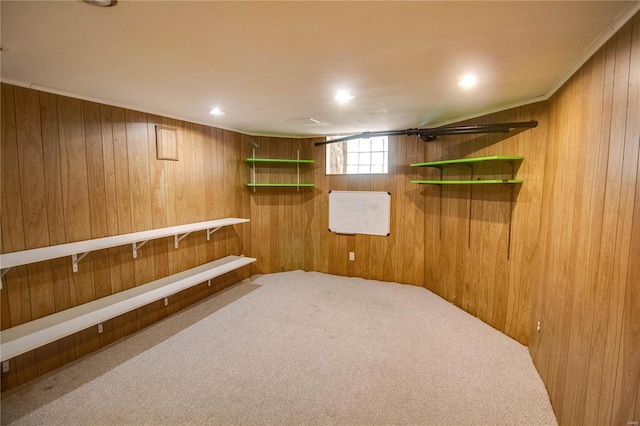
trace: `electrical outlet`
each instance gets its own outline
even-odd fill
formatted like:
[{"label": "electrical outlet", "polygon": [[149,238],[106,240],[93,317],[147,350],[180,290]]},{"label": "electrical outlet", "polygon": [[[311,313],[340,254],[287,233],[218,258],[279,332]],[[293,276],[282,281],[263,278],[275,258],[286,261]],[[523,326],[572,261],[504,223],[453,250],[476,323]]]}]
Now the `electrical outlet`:
[{"label": "electrical outlet", "polygon": [[3,373],[7,373],[9,370],[9,361],[3,361],[2,364],[2,371]]},{"label": "electrical outlet", "polygon": [[541,331],[541,321],[537,321],[536,331],[539,332]]},{"label": "electrical outlet", "polygon": [[164,305],[167,306],[168,306],[169,301],[167,296],[166,298],[165,296],[164,301]]},{"label": "electrical outlet", "polygon": [[355,259],[355,252],[349,252],[349,259],[350,261],[354,261]]},{"label": "electrical outlet", "polygon": [[99,335],[101,333],[103,333],[103,324],[101,323],[99,324],[98,325],[98,331]]}]

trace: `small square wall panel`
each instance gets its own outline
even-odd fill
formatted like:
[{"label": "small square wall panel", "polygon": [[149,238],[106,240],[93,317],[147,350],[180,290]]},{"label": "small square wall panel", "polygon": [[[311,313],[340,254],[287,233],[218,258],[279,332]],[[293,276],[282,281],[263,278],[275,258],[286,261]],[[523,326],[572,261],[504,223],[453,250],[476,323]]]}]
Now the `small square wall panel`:
[{"label": "small square wall panel", "polygon": [[162,160],[169,160],[178,161],[178,140],[177,129],[161,126],[156,126],[157,159]]}]

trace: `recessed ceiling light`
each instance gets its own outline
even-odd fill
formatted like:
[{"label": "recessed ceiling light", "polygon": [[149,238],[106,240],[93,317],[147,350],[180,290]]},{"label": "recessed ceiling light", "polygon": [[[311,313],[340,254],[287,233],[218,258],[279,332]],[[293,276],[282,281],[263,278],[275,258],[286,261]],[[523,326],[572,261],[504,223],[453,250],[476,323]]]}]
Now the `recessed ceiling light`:
[{"label": "recessed ceiling light", "polygon": [[102,7],[109,7],[114,6],[117,4],[117,0],[82,0],[86,3]]},{"label": "recessed ceiling light", "polygon": [[474,75],[468,74],[463,77],[459,80],[458,85],[459,86],[466,89],[469,88],[476,86],[478,84],[478,80]]},{"label": "recessed ceiling light", "polygon": [[210,114],[218,116],[221,116],[226,114],[225,112],[221,110],[217,107],[216,107],[211,110],[210,109]]},{"label": "recessed ceiling light", "polygon": [[335,97],[334,97],[337,102],[343,103],[347,102],[355,98],[356,97],[349,92],[345,90],[341,90],[336,93]]}]

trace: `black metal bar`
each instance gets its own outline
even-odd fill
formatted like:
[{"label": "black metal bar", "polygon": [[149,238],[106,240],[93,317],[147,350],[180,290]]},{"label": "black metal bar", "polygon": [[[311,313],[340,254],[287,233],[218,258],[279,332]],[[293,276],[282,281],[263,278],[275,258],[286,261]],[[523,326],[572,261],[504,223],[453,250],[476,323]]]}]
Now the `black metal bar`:
[{"label": "black metal bar", "polygon": [[502,133],[506,133],[515,128],[535,128],[539,124],[535,119],[527,122],[521,122],[501,123],[482,125],[460,126],[443,127],[419,129],[418,128],[402,130],[385,131],[365,132],[332,140],[315,143],[315,146],[319,146],[346,141],[354,139],[377,137],[380,136],[417,135],[425,141],[429,141],[433,140],[438,136],[452,135],[471,134]]}]

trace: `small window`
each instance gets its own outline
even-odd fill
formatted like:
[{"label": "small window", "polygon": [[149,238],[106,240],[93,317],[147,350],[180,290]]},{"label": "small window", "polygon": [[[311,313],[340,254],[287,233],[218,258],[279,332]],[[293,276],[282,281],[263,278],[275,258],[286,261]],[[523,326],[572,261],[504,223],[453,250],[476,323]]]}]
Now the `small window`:
[{"label": "small window", "polygon": [[330,175],[343,174],[388,174],[388,136],[368,138],[356,139],[326,145],[326,173]]}]

